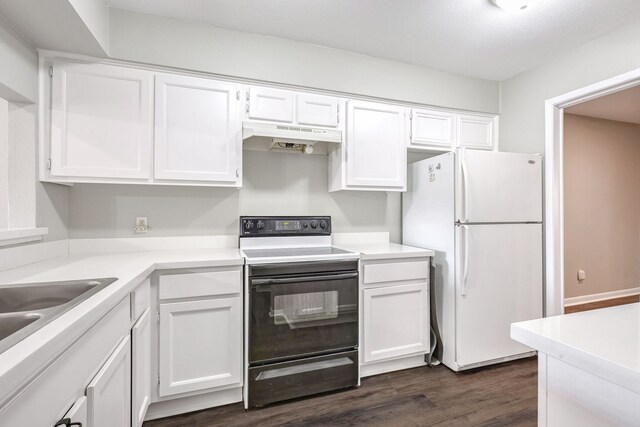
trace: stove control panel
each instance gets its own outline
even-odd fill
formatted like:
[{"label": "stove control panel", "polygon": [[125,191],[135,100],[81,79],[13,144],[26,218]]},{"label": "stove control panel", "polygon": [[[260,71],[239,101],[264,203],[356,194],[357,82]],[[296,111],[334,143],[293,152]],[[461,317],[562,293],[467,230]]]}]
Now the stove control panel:
[{"label": "stove control panel", "polygon": [[264,217],[242,216],[240,219],[240,237],[259,236],[274,236],[319,235],[331,235],[331,216],[310,216],[278,217],[274,216]]}]

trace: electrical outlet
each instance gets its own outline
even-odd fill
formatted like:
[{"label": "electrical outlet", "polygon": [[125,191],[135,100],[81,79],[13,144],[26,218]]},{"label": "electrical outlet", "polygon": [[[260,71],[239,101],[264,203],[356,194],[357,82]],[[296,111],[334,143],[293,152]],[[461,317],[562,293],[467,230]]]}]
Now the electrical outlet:
[{"label": "electrical outlet", "polygon": [[585,280],[586,278],[586,272],[583,270],[579,269],[577,272],[577,278],[578,282],[581,282]]},{"label": "electrical outlet", "polygon": [[136,217],[135,225],[134,228],[134,232],[137,233],[146,233],[149,229],[148,223],[147,221],[147,217]]}]

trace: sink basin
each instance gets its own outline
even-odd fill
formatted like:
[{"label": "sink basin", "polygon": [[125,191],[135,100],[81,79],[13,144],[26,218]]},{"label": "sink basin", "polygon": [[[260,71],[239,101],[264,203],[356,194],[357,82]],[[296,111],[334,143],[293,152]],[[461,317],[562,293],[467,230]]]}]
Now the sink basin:
[{"label": "sink basin", "polygon": [[116,278],[94,279],[36,283],[0,286],[0,353],[6,350],[42,327],[54,319],[118,279]]},{"label": "sink basin", "polygon": [[35,284],[4,286],[0,287],[0,313],[19,312],[30,311],[49,308],[70,302],[77,297],[103,283],[99,280],[82,280],[84,281],[64,282],[56,282],[40,284]]},{"label": "sink basin", "polygon": [[42,318],[42,314],[32,313],[19,313],[15,314],[11,313],[0,316],[0,341],[4,339],[32,323]]}]

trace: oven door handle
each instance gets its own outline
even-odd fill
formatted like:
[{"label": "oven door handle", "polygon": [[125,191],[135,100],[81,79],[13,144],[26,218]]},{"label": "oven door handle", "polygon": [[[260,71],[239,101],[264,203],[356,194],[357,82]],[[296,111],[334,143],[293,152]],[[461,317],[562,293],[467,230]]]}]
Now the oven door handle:
[{"label": "oven door handle", "polygon": [[275,278],[259,278],[251,279],[251,286],[260,285],[285,284],[319,281],[340,280],[354,278],[358,277],[358,272],[351,272],[349,273],[345,273],[325,275],[297,277]]}]

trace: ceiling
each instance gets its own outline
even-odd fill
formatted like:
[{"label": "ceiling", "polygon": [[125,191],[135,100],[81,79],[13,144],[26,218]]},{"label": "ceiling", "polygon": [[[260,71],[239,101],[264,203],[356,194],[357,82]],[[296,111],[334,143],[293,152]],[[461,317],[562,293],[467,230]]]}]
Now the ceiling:
[{"label": "ceiling", "polygon": [[509,14],[494,6],[487,0],[215,0],[106,0],[110,6],[189,21],[198,21],[224,28],[281,37],[414,64],[459,74],[495,80],[503,80],[540,64],[552,56],[591,40],[640,17],[640,0],[540,0],[525,11],[516,15]]},{"label": "ceiling", "polygon": [[640,86],[631,88],[576,105],[565,109],[566,113],[631,123],[640,124]]}]

